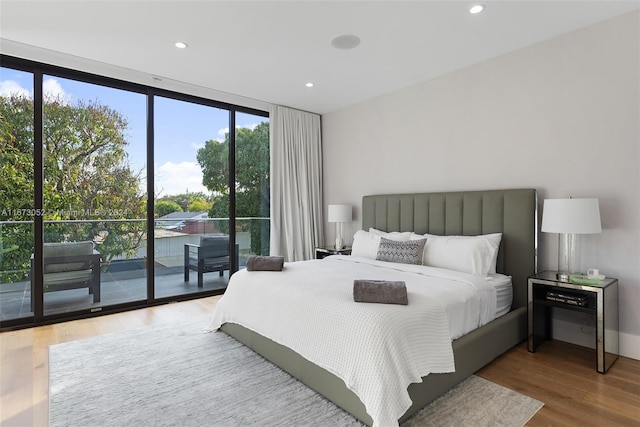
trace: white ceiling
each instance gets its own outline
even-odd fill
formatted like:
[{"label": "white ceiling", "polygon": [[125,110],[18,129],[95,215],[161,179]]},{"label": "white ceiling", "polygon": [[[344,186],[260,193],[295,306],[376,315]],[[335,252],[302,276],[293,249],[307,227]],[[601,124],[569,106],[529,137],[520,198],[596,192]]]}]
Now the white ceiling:
[{"label": "white ceiling", "polygon": [[[13,42],[126,68],[146,74],[160,77],[249,98],[319,113],[327,113],[539,42],[639,8],[640,1],[480,1],[488,6],[479,16],[467,12],[473,1],[129,1],[24,1],[0,0],[0,36],[5,46]],[[354,34],[361,38],[361,45],[351,50],[337,50],[330,45],[332,38],[344,34]],[[172,45],[177,40],[188,42],[188,49],[180,50]],[[307,82],[314,82],[314,88],[304,87]]]}]

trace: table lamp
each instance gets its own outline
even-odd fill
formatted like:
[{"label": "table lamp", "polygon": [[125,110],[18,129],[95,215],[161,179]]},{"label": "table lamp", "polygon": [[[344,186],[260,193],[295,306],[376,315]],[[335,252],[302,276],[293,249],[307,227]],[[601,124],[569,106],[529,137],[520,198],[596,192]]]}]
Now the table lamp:
[{"label": "table lamp", "polygon": [[598,199],[592,198],[569,198],[567,199],[545,199],[544,201],[541,231],[549,233],[559,233],[558,256],[558,279],[562,281],[568,281],[570,274],[579,273],[579,245],[578,234],[587,234],[598,233],[602,232]]},{"label": "table lamp", "polygon": [[352,222],[352,207],[349,205],[328,205],[328,222],[332,223],[336,223],[336,231],[335,250],[341,250],[343,247],[342,228],[342,224],[348,222]]}]

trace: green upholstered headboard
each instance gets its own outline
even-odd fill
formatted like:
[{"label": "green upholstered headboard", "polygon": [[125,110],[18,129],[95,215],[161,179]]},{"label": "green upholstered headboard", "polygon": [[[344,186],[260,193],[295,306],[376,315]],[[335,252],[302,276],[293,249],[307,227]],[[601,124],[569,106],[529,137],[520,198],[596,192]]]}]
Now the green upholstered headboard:
[{"label": "green upholstered headboard", "polygon": [[411,231],[421,234],[427,233],[439,235],[479,235],[499,232],[503,233],[498,258],[497,271],[511,276],[514,290],[512,308],[527,307],[527,277],[537,271],[537,192],[533,189],[508,189],[503,190],[376,195],[364,196],[362,206],[362,229],[367,230],[371,227],[385,231]]}]

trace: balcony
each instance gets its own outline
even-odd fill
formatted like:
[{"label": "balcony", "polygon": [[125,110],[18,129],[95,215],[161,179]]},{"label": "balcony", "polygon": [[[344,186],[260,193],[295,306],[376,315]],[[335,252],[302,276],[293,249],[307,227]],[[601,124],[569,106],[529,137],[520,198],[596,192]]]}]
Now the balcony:
[{"label": "balcony", "polygon": [[[146,236],[142,235],[139,245],[132,254],[115,256],[107,263],[103,261],[100,273],[101,300],[95,303],[87,288],[48,292],[44,293],[44,315],[51,315],[90,309],[98,309],[116,304],[147,300],[147,274],[146,261],[147,249]],[[230,273],[226,269],[221,277],[218,273],[206,273],[203,277],[203,288],[198,288],[197,274],[191,274],[188,282],[184,282],[184,247],[185,243],[198,244],[203,229],[208,234],[219,234],[227,229],[228,219],[207,219],[201,231],[191,225],[188,233],[156,227],[154,231],[154,288],[155,298],[178,297],[199,292],[226,289]],[[11,258],[7,256],[0,260],[0,320],[15,319],[32,316],[30,272],[28,268],[31,251],[30,246],[16,262],[16,254]],[[246,258],[256,252],[256,244],[250,243],[262,233],[255,233],[256,228],[265,231],[268,240],[269,218],[239,218],[236,223],[236,241],[239,246],[239,269],[244,268]],[[59,233],[64,224],[71,227],[64,230],[76,232],[76,228],[99,228],[107,232],[122,231],[123,224],[128,224],[130,233],[132,224],[144,230],[145,220],[126,220],[108,221],[45,221],[45,241],[60,241],[64,239],[52,239],[53,232]],[[5,242],[11,241],[11,234],[32,235],[33,222],[23,221],[0,221],[0,235]],[[4,256],[11,252],[20,252],[16,244],[0,246]],[[95,247],[100,250],[100,244],[107,241],[104,232],[94,238]]]}]

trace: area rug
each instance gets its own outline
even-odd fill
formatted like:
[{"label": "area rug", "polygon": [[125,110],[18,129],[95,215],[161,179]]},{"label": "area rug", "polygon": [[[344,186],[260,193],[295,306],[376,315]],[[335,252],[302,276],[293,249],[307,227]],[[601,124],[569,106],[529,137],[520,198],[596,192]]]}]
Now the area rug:
[{"label": "area rug", "polygon": [[[222,332],[208,333],[201,332],[210,320],[202,318],[185,324],[142,328],[51,346],[49,350],[49,413],[51,426],[275,426],[363,426],[360,422],[288,374]],[[476,376],[472,376],[405,422],[405,426],[522,426],[542,407],[542,403]]]}]

